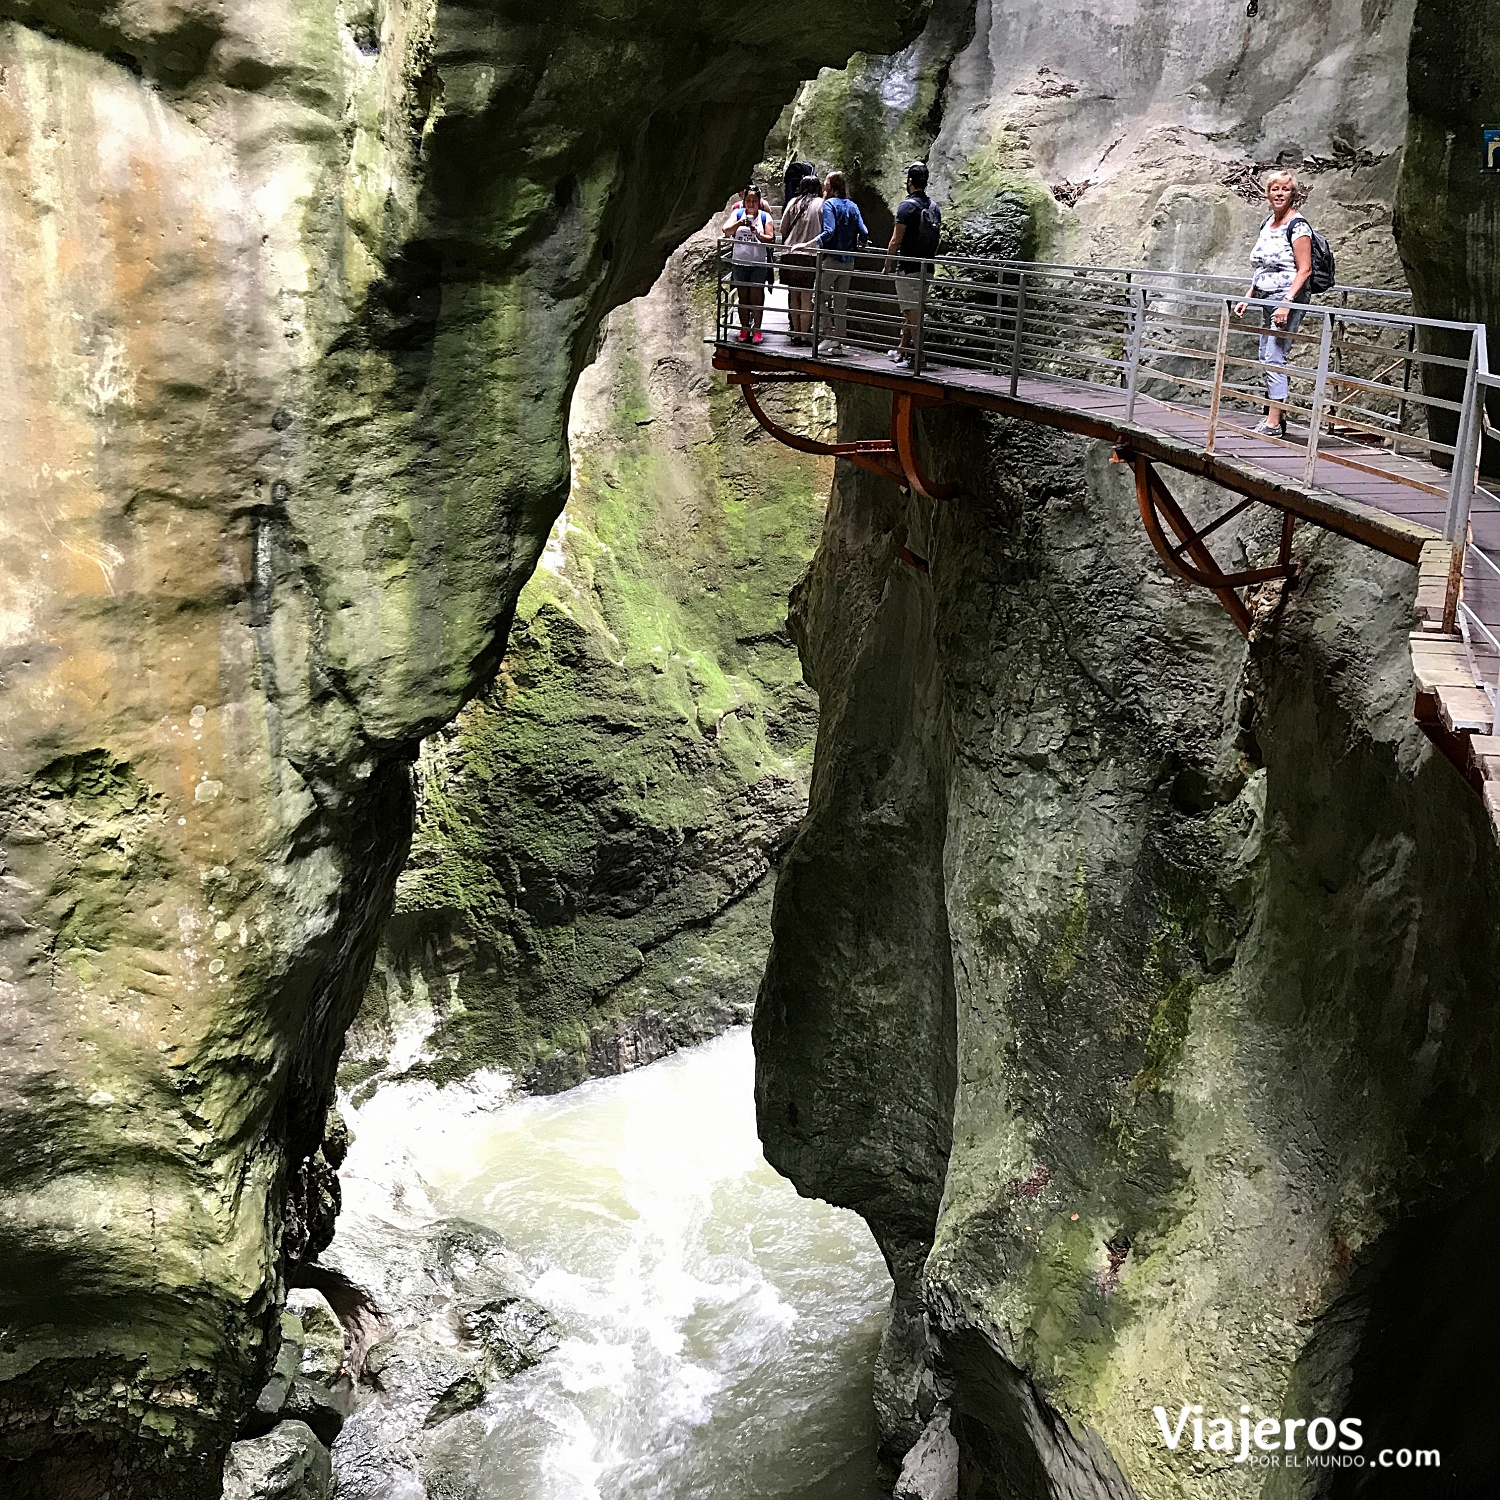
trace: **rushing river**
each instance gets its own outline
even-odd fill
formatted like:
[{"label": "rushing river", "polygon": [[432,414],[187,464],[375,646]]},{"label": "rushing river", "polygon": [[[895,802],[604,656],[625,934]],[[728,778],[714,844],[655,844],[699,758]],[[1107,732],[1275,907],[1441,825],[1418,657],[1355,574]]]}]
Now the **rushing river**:
[{"label": "rushing river", "polygon": [[402,1217],[456,1216],[500,1230],[525,1267],[529,1295],[556,1318],[563,1340],[540,1364],[507,1383],[482,1411],[487,1430],[471,1476],[483,1500],[870,1500],[890,1495],[875,1466],[870,1379],[891,1283],[867,1229],[855,1215],[801,1197],[764,1162],[755,1132],[750,1036],[745,1028],[622,1077],[593,1081],[556,1098],[502,1101],[478,1088],[435,1090],[429,1085],[390,1084],[351,1116],[356,1142],[342,1173],[346,1198],[340,1234],[399,1233]]}]

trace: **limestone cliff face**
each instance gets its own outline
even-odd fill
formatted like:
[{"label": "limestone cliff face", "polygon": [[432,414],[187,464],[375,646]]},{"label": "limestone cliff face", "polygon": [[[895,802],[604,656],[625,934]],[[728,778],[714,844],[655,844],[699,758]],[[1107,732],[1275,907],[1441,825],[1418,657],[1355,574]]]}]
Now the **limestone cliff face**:
[{"label": "limestone cliff face", "polygon": [[[1497,173],[1489,168],[1483,128],[1499,118],[1492,19],[1486,7],[1454,2],[1417,4],[1408,74],[1409,127],[1397,198],[1397,238],[1418,311],[1432,318],[1489,322],[1500,304],[1500,279],[1493,250],[1497,225]],[[1468,343],[1428,332],[1424,346],[1467,360]],[[1500,458],[1492,441],[1484,441],[1484,468],[1492,475]],[[1434,387],[1450,397],[1458,395],[1458,372]],[[1500,360],[1499,349],[1490,353],[1492,369]],[[1491,421],[1498,414],[1491,396]]]},{"label": "limestone cliff face", "polygon": [[[1406,124],[1405,82],[1413,3],[1260,6],[1248,17],[1244,7],[1123,0],[1119,4],[1031,6],[1016,0],[943,0],[918,42],[892,58],[860,58],[807,84],[777,126],[789,149],[850,171],[877,236],[901,194],[905,166],[915,155],[931,160],[951,246],[972,253],[1240,273],[1265,203],[1254,174],[1269,165],[1292,164],[1308,189],[1307,210],[1338,248],[1341,279],[1382,286],[1403,284],[1391,231],[1392,203]],[[1439,16],[1463,9],[1435,3]]]},{"label": "limestone cliff face", "polygon": [[[1462,1445],[1465,1405],[1441,1370],[1476,1367],[1490,1329],[1397,1314],[1405,1288],[1481,1276],[1493,1195],[1494,912],[1500,864],[1481,808],[1410,722],[1411,572],[1330,537],[1303,534],[1297,588],[1261,597],[1248,651],[1215,601],[1164,577],[1143,541],[1128,476],[1095,447],[975,415],[927,433],[934,468],[962,482],[961,499],[932,508],[858,472],[839,472],[822,543],[793,620],[822,711],[809,814],[777,883],[773,950],[757,1011],[758,1101],[767,1154],[805,1189],[860,1209],[881,1239],[898,1285],[877,1391],[892,1453],[904,1452],[936,1409],[951,1409],[965,1497],[1354,1494],[1326,1471],[1250,1470],[1163,1444],[1151,1408],[1190,1402],[1234,1416],[1362,1416],[1369,1440]],[[949,65],[932,141],[935,191],[960,235],[987,218],[1021,244],[1068,258],[1237,271],[1258,223],[1246,168],[1281,158],[1304,163],[1311,214],[1335,242],[1345,278],[1389,285],[1397,274],[1390,213],[1405,122],[1402,86],[1411,10],[1349,7],[1039,7],[990,3]],[[869,393],[841,393],[841,435],[882,432],[885,416]],[[1233,556],[1261,557],[1273,537],[1255,523],[1225,540]],[[1223,497],[1180,478],[1172,487],[1206,517]],[[930,560],[928,576],[900,560],[899,546]]]},{"label": "limestone cliff face", "polygon": [[639,292],[741,174],[796,81],[862,44],[887,51],[906,42],[921,6],[901,0],[841,0],[823,7],[615,6],[282,4],[89,7],[11,0],[0,30],[6,446],[0,750],[4,844],[0,1262],[6,1266],[0,1370],[0,1455],[24,1494],[174,1496],[216,1493],[219,1456],[263,1364],[284,1269],[328,1235],[326,1169],[316,1157],[339,1039],[358,1004],[411,825],[408,762],[419,738],[452,717],[499,664],[508,618],[568,490],[565,418],[571,388],[607,308]]},{"label": "limestone cliff face", "polygon": [[[535,575],[522,592],[507,656],[495,686],[422,749],[417,833],[363,1011],[346,1049],[342,1081],[358,1088],[398,1070],[446,1078],[482,1067],[507,1067],[533,1088],[560,1089],[591,1073],[620,1071],[749,1017],[769,938],[769,871],[803,814],[817,708],[785,628],[787,594],[813,554],[832,466],[772,443],[710,371],[719,237],[705,232],[675,253],[653,291],[610,316],[599,355],[580,381],[572,409],[573,487]],[[788,420],[831,427],[832,395],[819,387]]]}]

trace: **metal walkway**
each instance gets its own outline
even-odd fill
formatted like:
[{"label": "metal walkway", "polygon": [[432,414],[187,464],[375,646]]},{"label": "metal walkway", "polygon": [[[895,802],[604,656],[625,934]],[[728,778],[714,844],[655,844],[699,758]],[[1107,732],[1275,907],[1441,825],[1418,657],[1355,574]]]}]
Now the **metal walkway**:
[{"label": "metal walkway", "polygon": [[[1500,830],[1500,741],[1494,734],[1500,686],[1500,499],[1477,482],[1481,435],[1491,431],[1482,398],[1500,382],[1489,375],[1485,326],[1415,318],[1406,293],[1342,286],[1311,303],[1285,344],[1287,439],[1253,434],[1265,406],[1262,353],[1258,303],[1234,316],[1246,283],[1209,276],[942,257],[924,263],[898,289],[914,312],[907,365],[889,359],[902,324],[896,280],[881,273],[884,254],[860,254],[847,269],[821,251],[812,272],[811,308],[794,330],[782,286],[768,295],[761,344],[739,339],[742,310],[728,246],[720,263],[716,360],[770,434],[798,449],[846,458],[936,500],[953,493],[924,474],[917,455],[916,414],[924,408],[957,402],[1109,442],[1133,466],[1146,534],[1166,567],[1216,594],[1242,631],[1249,634],[1252,611],[1242,591],[1297,574],[1290,546],[1296,522],[1315,524],[1420,567],[1412,646],[1417,720],[1489,806]],[[790,431],[769,414],[760,396],[768,385],[839,380],[892,391],[889,439],[827,444]],[[1280,547],[1257,568],[1226,572],[1213,557],[1217,529],[1255,503],[1281,513]],[[1172,495],[1160,468],[1200,475],[1240,497],[1216,518],[1194,521]]]}]

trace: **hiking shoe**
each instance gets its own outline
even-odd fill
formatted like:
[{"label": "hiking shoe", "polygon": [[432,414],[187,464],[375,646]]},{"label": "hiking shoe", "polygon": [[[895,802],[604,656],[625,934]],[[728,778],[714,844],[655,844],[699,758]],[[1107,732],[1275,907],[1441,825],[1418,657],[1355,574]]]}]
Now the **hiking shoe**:
[{"label": "hiking shoe", "polygon": [[1284,420],[1278,425],[1273,425],[1264,420],[1252,430],[1255,435],[1267,436],[1285,439],[1287,433],[1286,424]]},{"label": "hiking shoe", "polygon": [[763,334],[760,330],[756,330],[751,336],[752,343],[761,344],[763,341]]}]

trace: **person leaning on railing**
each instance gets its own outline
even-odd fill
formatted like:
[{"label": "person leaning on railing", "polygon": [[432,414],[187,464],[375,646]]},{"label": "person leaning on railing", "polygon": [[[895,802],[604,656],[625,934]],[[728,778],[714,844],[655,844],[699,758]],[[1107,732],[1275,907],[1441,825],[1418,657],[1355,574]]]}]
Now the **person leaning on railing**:
[{"label": "person leaning on railing", "polygon": [[915,162],[908,167],[906,175],[907,197],[897,209],[896,220],[884,267],[885,274],[894,274],[897,301],[901,316],[901,327],[897,347],[889,352],[889,357],[899,365],[910,364],[920,310],[921,277],[925,261],[930,274],[932,257],[936,255],[939,243],[941,214],[926,192],[929,173],[925,163]]},{"label": "person leaning on railing", "polygon": [[810,344],[816,265],[816,248],[821,238],[824,201],[818,177],[809,174],[799,182],[784,208],[780,227],[783,241],[781,260],[781,280],[788,290],[788,309],[791,343]]},{"label": "person leaning on railing", "polygon": [[822,267],[822,282],[825,305],[830,309],[833,338],[825,352],[842,355],[847,334],[847,308],[854,261],[853,253],[868,241],[869,233],[857,204],[848,197],[845,175],[836,169],[828,174],[823,183],[822,231],[817,242],[824,252]]},{"label": "person leaning on railing", "polygon": [[764,209],[759,188],[750,184],[722,227],[722,233],[732,240],[731,261],[731,282],[737,292],[738,315],[741,327],[736,340],[760,343],[764,340],[761,328],[767,286],[772,278],[771,246],[775,236],[775,227],[768,212]]},{"label": "person leaning on railing", "polygon": [[1294,173],[1283,171],[1273,174],[1266,183],[1266,195],[1271,212],[1262,225],[1251,255],[1252,283],[1247,299],[1235,305],[1235,317],[1244,318],[1252,300],[1260,302],[1260,321],[1267,330],[1259,339],[1259,359],[1264,368],[1268,407],[1264,420],[1253,430],[1258,434],[1286,438],[1286,424],[1283,408],[1289,397],[1289,383],[1285,368],[1294,334],[1303,319],[1304,309],[1295,305],[1309,301],[1308,283],[1312,275],[1312,229],[1295,208],[1300,189]]}]

